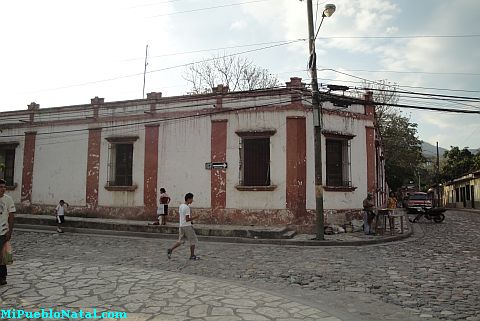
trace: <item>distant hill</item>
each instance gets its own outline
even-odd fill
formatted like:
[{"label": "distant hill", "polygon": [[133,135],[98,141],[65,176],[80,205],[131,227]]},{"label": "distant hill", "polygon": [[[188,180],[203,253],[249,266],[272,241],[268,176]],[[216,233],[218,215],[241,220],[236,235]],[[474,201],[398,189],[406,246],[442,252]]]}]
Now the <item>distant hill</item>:
[{"label": "distant hill", "polygon": [[[437,147],[424,141],[422,141],[422,146],[421,144],[422,149],[422,153],[425,157],[430,158],[435,157],[436,159],[437,151]],[[447,151],[448,150],[439,146],[439,157],[442,158],[445,151]]]},{"label": "distant hill", "polygon": [[[422,153],[425,157],[430,158],[434,157],[435,159],[437,154],[436,148],[437,147],[424,141],[422,141]],[[443,159],[444,152],[448,150],[439,146],[439,157]],[[480,148],[475,149],[473,148],[469,148],[470,152],[472,152],[472,154],[476,154],[480,152]]]}]

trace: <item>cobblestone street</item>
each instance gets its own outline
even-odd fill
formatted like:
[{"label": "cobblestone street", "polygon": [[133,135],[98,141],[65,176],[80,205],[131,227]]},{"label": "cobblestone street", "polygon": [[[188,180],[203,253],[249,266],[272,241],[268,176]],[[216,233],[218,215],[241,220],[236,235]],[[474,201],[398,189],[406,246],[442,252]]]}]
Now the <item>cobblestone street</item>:
[{"label": "cobblestone street", "polygon": [[[13,240],[16,262],[9,269],[9,285],[0,289],[0,298],[11,305],[35,305],[27,299],[37,296],[47,298],[42,306],[67,305],[75,301],[75,306],[96,306],[102,309],[136,312],[139,320],[145,320],[157,316],[157,320],[193,320],[192,312],[179,306],[186,300],[163,302],[166,297],[193,298],[198,299],[197,318],[207,320],[336,320],[329,312],[344,320],[415,320],[419,319],[480,320],[480,215],[472,212],[447,211],[445,223],[439,224],[422,221],[415,226],[415,235],[403,242],[357,247],[304,247],[215,243],[200,243],[198,251],[201,261],[188,261],[188,249],[186,245],[176,250],[171,260],[166,259],[166,250],[173,240],[131,238],[16,231]],[[217,302],[219,317],[214,317],[211,310],[202,310],[207,302],[214,303],[216,296],[223,297]],[[118,293],[136,297],[135,301],[125,305],[115,304]],[[246,301],[228,305],[228,294],[242,292]],[[90,301],[78,302],[77,293],[95,295]],[[198,283],[197,292],[187,285],[193,280]],[[261,311],[254,317],[250,310]],[[180,287],[182,291],[170,292]],[[122,274],[122,283],[117,279]],[[308,314],[297,314],[307,310]]]}]

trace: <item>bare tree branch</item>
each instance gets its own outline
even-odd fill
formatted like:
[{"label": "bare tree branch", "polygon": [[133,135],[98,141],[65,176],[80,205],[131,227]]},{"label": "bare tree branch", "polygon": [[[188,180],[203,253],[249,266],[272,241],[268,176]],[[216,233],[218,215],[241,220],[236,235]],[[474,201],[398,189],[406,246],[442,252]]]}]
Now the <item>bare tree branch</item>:
[{"label": "bare tree branch", "polygon": [[191,93],[195,94],[211,92],[213,87],[222,84],[229,87],[230,91],[237,91],[250,90],[275,87],[279,85],[279,81],[276,76],[269,73],[267,69],[263,69],[253,64],[248,58],[233,56],[217,56],[212,59],[195,64],[189,65],[184,72],[183,78],[191,84]]}]

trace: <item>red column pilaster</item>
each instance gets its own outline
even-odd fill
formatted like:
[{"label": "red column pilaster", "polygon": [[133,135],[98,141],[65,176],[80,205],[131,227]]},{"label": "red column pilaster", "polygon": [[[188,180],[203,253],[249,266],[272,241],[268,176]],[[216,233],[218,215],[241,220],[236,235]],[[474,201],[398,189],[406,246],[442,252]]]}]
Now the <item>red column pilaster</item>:
[{"label": "red column pilaster", "polygon": [[376,170],[375,163],[376,159],[375,140],[375,128],[366,126],[366,145],[367,167],[367,187],[369,192],[375,193],[376,185]]},{"label": "red column pilaster", "polygon": [[86,185],[86,203],[87,207],[93,209],[98,206],[99,176],[100,163],[101,137],[101,128],[95,128],[89,129],[87,162]]},{"label": "red column pilaster", "polygon": [[[211,162],[226,162],[227,131],[227,120],[212,120],[211,139]],[[224,209],[226,206],[226,169],[211,169],[211,205],[212,211],[219,209]]]},{"label": "red column pilaster", "polygon": [[158,154],[159,132],[159,124],[153,125],[145,125],[145,146],[144,169],[144,204],[146,213],[152,214],[156,211],[157,203],[157,190],[158,168]]},{"label": "red column pilaster", "polygon": [[287,117],[286,134],[286,207],[294,213],[296,217],[302,216],[306,211],[306,121],[305,117]]},{"label": "red column pilaster", "polygon": [[26,132],[25,135],[23,163],[22,179],[21,198],[21,202],[24,203],[30,204],[32,200],[33,177],[34,163],[35,150],[36,142],[36,132]]}]

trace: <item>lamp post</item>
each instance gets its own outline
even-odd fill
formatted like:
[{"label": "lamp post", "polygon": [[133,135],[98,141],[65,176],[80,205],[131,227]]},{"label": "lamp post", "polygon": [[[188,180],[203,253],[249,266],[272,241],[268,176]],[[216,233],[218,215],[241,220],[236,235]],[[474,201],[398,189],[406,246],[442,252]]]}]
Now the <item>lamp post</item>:
[{"label": "lamp post", "polygon": [[322,114],[321,110],[317,74],[315,44],[316,35],[319,31],[325,17],[330,17],[335,11],[336,7],[332,4],[327,4],[322,14],[322,18],[316,34],[314,28],[312,0],[307,0],[309,39],[309,49],[310,53],[309,64],[309,68],[311,73],[312,99],[314,117],[314,148],[315,170],[315,184],[316,206],[316,240],[324,240],[324,220],[323,197],[323,186],[322,163],[322,145],[321,141],[322,135]]}]

